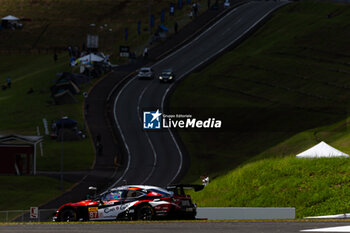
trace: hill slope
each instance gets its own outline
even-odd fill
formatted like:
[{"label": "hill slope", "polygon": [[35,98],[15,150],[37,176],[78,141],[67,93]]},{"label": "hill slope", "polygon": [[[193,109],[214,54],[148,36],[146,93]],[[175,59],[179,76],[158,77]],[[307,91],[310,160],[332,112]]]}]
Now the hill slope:
[{"label": "hill slope", "polygon": [[[171,98],[171,107],[173,112],[187,112],[205,119],[211,117],[223,120],[223,129],[209,132],[201,131],[180,130],[180,135],[188,148],[193,160],[193,169],[187,181],[194,181],[205,172],[214,175],[223,174],[241,164],[258,158],[283,156],[298,153],[321,140],[330,142],[347,135],[348,130],[344,121],[347,117],[347,109],[349,104],[350,72],[350,48],[346,39],[349,33],[345,28],[349,27],[350,7],[346,5],[316,2],[301,2],[291,4],[276,12],[266,24],[237,48],[221,57],[202,71],[189,76],[180,84]],[[332,144],[345,152],[350,152],[350,143],[345,140]],[[296,134],[301,135],[288,146],[275,147]]]},{"label": "hill slope", "polygon": [[[348,183],[346,171],[348,160],[327,161],[282,159],[284,157],[297,154],[323,140],[346,153],[350,153],[350,147],[348,123],[348,111],[350,92],[350,47],[348,42],[350,22],[350,6],[334,3],[305,1],[290,4],[273,14],[270,20],[241,45],[222,56],[203,70],[186,78],[171,97],[171,108],[174,113],[185,112],[204,119],[214,117],[223,121],[223,129],[210,131],[190,130],[180,130],[179,133],[191,156],[191,169],[184,182],[200,182],[199,177],[207,173],[214,180],[203,192],[194,196],[199,206],[297,206],[297,216],[338,213],[345,211],[348,206],[342,201],[347,199],[346,195]],[[312,171],[314,163],[323,169],[317,171]],[[313,184],[313,172],[317,173],[317,181]],[[321,180],[327,180],[327,183],[321,185]],[[281,166],[282,171],[272,168]],[[304,192],[299,187],[309,190]]]}]

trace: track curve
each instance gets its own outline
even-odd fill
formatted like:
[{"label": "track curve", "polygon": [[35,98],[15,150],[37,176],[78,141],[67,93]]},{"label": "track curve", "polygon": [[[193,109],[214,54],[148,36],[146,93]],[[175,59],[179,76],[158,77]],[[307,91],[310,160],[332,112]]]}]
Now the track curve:
[{"label": "track curve", "polygon": [[234,9],[190,42],[170,55],[159,61],[152,66],[156,73],[160,73],[163,69],[172,68],[177,76],[176,82],[169,84],[160,83],[158,78],[150,81],[140,80],[136,77],[132,77],[122,88],[114,100],[113,113],[114,111],[114,119],[119,130],[128,155],[128,162],[123,174],[113,185],[123,184],[124,179],[128,183],[165,186],[171,183],[178,178],[182,170],[183,154],[178,143],[170,130],[166,129],[149,131],[143,130],[142,121],[142,111],[151,109],[163,111],[165,100],[170,90],[177,82],[195,69],[219,54],[244,36],[264,19],[272,12],[288,2],[264,1],[251,1]]}]

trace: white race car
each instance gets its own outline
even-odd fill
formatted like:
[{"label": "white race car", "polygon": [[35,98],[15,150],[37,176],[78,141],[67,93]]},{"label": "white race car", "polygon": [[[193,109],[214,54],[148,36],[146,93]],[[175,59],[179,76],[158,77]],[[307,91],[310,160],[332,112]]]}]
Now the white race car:
[{"label": "white race car", "polygon": [[77,221],[100,220],[139,220],[166,219],[195,219],[196,213],[196,205],[192,202],[191,197],[185,194],[184,189],[191,188],[197,191],[203,189],[203,185],[178,185],[170,186],[166,189],[154,186],[136,185],[128,185],[114,188],[102,193],[92,200],[86,200],[75,203],[68,203],[63,205],[57,210],[53,220],[56,221]]}]

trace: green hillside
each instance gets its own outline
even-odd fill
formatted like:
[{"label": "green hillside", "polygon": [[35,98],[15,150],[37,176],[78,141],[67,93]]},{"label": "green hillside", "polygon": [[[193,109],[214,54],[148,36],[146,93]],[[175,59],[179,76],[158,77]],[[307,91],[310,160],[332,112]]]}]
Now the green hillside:
[{"label": "green hillside", "polygon": [[348,213],[350,209],[350,188],[349,184],[350,166],[350,160],[342,158],[322,159],[310,160],[312,159],[299,159],[292,157],[272,159],[266,159],[251,163],[246,165],[218,178],[210,184],[202,191],[191,195],[195,202],[201,206],[236,207],[296,207],[296,218],[308,216]]},{"label": "green hillside", "polygon": [[[180,135],[191,157],[191,168],[184,182],[200,182],[199,176],[208,174],[213,182],[204,191],[194,196],[200,206],[296,206],[299,217],[311,214],[342,213],[348,205],[339,205],[341,198],[345,198],[346,189],[334,189],[339,179],[345,182],[342,188],[349,185],[347,174],[337,170],[332,170],[333,165],[327,169],[327,161],[298,161],[284,157],[297,154],[323,140],[346,153],[350,153],[350,147],[348,123],[348,111],[350,92],[350,47],[348,41],[350,34],[350,6],[336,3],[304,1],[290,4],[275,12],[269,21],[238,47],[222,56],[203,70],[188,77],[182,82],[171,97],[171,108],[173,112],[186,112],[202,118],[214,117],[223,121],[223,129],[206,131],[196,130],[180,130]],[[313,199],[319,189],[318,184],[302,179],[313,172],[309,164],[321,164],[328,173],[319,172],[318,176],[321,180],[333,175],[339,178],[329,180],[321,197]],[[279,177],[274,169],[265,169],[260,172],[261,167],[280,166],[281,163],[286,164],[280,168],[295,167],[286,171],[289,176]],[[299,189],[303,182],[308,182],[308,195],[299,194]],[[298,193],[298,196],[286,195],[284,200],[279,197],[280,192]],[[348,165],[347,160],[337,160],[333,163],[344,164],[344,170]],[[254,182],[261,184],[264,189],[253,190]],[[298,169],[305,170],[301,176]],[[289,182],[291,185],[283,186]]]}]

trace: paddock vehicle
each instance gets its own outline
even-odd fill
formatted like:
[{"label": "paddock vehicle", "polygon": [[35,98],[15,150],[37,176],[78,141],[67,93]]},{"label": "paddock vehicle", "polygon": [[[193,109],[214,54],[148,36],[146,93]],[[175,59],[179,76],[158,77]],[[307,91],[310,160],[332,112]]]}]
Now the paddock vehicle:
[{"label": "paddock vehicle", "polygon": [[166,189],[154,186],[138,185],[129,185],[113,188],[102,193],[92,200],[85,200],[75,203],[68,203],[61,206],[56,212],[52,221],[78,221],[101,220],[142,220],[165,219],[195,219],[196,213],[196,206],[192,201],[190,196],[185,194],[184,189],[192,188],[198,191],[204,188],[202,185],[176,185],[170,186]]}]

